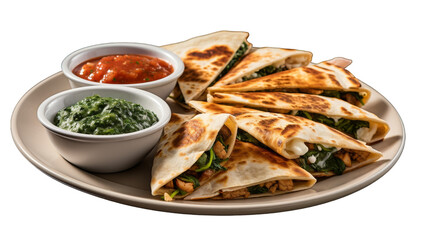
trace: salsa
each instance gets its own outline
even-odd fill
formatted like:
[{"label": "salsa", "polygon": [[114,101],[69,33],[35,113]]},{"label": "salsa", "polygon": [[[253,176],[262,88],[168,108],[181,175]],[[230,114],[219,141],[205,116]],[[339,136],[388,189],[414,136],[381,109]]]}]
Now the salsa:
[{"label": "salsa", "polygon": [[124,100],[108,97],[101,97],[98,95],[93,95],[82,100],[71,106],[59,111],[54,118],[54,124],[63,129],[74,132],[79,133],[98,135],[110,135],[133,132],[147,128],[158,122],[158,117],[151,111],[143,108],[141,105]]},{"label": "salsa", "polygon": [[82,63],[72,70],[73,74],[90,81],[113,84],[129,84],[149,82],[163,78],[169,75],[173,72],[173,67],[165,61],[161,59],[145,55],[112,55],[91,59]]}]

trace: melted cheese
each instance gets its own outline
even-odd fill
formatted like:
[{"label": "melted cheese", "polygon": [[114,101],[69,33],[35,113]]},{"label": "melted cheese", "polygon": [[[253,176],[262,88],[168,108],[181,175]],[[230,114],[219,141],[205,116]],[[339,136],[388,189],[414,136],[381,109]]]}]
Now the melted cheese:
[{"label": "melted cheese", "polygon": [[308,156],[308,161],[312,164],[316,162],[317,159],[316,156],[312,155],[309,157]]},{"label": "melted cheese", "polygon": [[357,139],[366,142],[370,142],[372,139],[377,130],[377,128],[376,124],[370,124],[370,126],[369,128],[363,127],[357,130],[356,135],[357,133]]},{"label": "melted cheese", "polygon": [[286,147],[286,151],[291,154],[298,156],[304,155],[308,151],[308,147],[306,146],[302,140],[296,139],[288,143]]}]

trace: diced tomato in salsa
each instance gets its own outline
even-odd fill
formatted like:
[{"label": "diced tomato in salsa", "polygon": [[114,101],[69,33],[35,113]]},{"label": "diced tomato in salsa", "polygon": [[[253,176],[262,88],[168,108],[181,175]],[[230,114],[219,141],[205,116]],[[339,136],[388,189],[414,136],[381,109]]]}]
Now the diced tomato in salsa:
[{"label": "diced tomato in salsa", "polygon": [[145,55],[112,55],[89,60],[77,66],[73,71],[74,74],[82,78],[95,82],[117,84],[126,84],[141,83],[153,81],[163,78],[169,75],[173,72],[173,67],[168,63],[161,59]]}]

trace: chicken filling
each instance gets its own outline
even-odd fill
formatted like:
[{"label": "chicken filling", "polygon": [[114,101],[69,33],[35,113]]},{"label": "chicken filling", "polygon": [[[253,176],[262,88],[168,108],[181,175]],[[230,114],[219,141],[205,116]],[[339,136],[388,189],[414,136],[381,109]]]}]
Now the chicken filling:
[{"label": "chicken filling", "polygon": [[223,199],[247,198],[253,194],[273,193],[271,194],[273,194],[279,191],[289,191],[293,190],[294,184],[293,180],[289,179],[284,179],[286,180],[276,180],[263,183],[245,188],[243,188],[233,191],[220,191],[220,197]]},{"label": "chicken filling", "polygon": [[196,188],[200,186],[200,182],[207,180],[219,171],[225,170],[227,169],[220,164],[228,159],[227,157],[228,145],[225,143],[231,135],[231,131],[224,125],[219,132],[213,145],[209,150],[203,153],[192,167],[185,172],[180,175],[164,185],[164,188],[169,189],[170,194],[166,194],[170,196],[164,196],[164,198],[173,199],[177,195],[184,195],[188,193],[192,193]]}]

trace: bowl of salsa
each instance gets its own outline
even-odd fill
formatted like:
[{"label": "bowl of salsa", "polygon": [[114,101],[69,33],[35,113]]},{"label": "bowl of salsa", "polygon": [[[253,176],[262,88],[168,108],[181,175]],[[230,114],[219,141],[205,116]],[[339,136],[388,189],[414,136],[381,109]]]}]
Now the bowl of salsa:
[{"label": "bowl of salsa", "polygon": [[149,91],[165,100],[174,88],[178,79],[182,74],[184,69],[184,65],[181,59],[175,54],[169,51],[153,45],[138,43],[104,43],[83,48],[73,52],[64,59],[61,66],[64,74],[69,80],[71,88],[75,88],[85,86],[95,86],[102,85],[131,87]]}]

